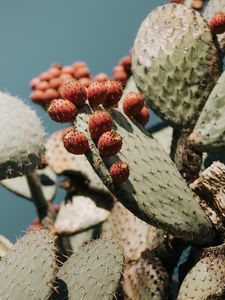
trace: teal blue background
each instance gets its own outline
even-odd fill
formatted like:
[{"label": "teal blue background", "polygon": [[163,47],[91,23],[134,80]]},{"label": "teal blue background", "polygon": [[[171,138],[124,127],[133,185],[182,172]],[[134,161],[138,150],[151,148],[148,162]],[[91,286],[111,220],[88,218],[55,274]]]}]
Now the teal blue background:
[{"label": "teal blue background", "polygon": [[[104,72],[110,75],[113,68],[122,56],[126,55],[132,46],[136,33],[141,22],[152,9],[169,1],[141,0],[84,0],[80,1],[70,0],[61,1],[57,0],[21,0],[17,1],[9,0],[0,0],[0,89],[22,98],[34,108],[42,119],[47,132],[50,133],[62,127],[50,121],[44,112],[38,107],[32,104],[29,100],[30,91],[28,85],[30,79],[47,69],[52,62],[59,62],[66,65],[78,60],[83,60],[87,62],[93,74]],[[13,241],[19,236],[25,232],[26,228],[32,221],[36,214],[33,204],[14,195],[0,186],[0,234],[3,234]],[[153,115],[150,122],[154,123],[157,121]],[[62,201],[62,192],[56,197]]]}]

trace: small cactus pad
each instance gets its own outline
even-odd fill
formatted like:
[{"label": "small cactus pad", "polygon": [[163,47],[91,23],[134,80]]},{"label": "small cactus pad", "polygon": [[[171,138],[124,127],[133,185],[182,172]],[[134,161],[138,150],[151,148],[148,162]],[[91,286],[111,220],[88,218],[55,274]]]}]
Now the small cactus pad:
[{"label": "small cactus pad", "polygon": [[[43,169],[35,171],[38,173],[41,183],[41,188],[43,192],[44,196],[47,201],[51,201],[54,197],[56,192],[56,175],[52,169],[48,167],[46,167]],[[24,174],[24,176],[13,178],[7,179],[0,181],[0,184],[6,188],[10,191],[20,196],[29,200],[32,200],[31,192],[30,191],[26,176]]]},{"label": "small cactus pad", "polygon": [[41,156],[44,151],[44,130],[39,119],[33,111],[19,99],[8,94],[0,92],[0,127],[1,135],[0,158],[0,179],[11,178],[23,175],[34,169],[38,165],[41,160]]},{"label": "small cactus pad", "polygon": [[142,251],[148,248],[148,230],[150,226],[146,223],[136,217],[119,202],[115,202],[114,206],[108,219],[103,223],[102,228],[102,237],[111,239],[116,240],[123,249],[125,257],[127,261],[131,260],[135,260],[139,258]]},{"label": "small cactus pad", "polygon": [[[225,0],[209,0],[211,1],[207,1],[207,5],[206,5],[204,10],[203,13],[203,17],[208,21],[206,22],[210,23],[210,21],[215,14],[216,13],[220,11],[221,12],[225,12]],[[220,46],[221,49],[224,53],[225,49],[225,33],[217,35],[217,36]]]},{"label": "small cactus pad", "polygon": [[224,71],[210,95],[208,100],[205,105],[191,136],[191,140],[193,140],[194,145],[202,150],[202,151],[215,150],[219,148],[225,148],[225,73]]},{"label": "small cactus pad", "polygon": [[51,285],[55,277],[55,271],[56,267],[55,262],[54,244],[52,236],[48,232],[41,230],[27,234],[22,238],[17,241],[17,242],[0,261],[0,299],[4,300],[8,299],[13,300],[23,299],[24,300],[32,300],[47,299],[51,292]]},{"label": "small cactus pad", "polygon": [[79,251],[73,254],[62,267],[59,271],[58,278],[64,281],[67,286],[70,300],[112,300],[115,293],[121,277],[121,273],[123,269],[123,255],[121,250],[115,242],[108,240],[99,239],[79,248]]},{"label": "small cactus pad", "polygon": [[[181,286],[177,300],[192,300],[196,299],[200,300],[211,299],[217,299],[212,297],[215,296],[220,295],[220,293],[224,292],[225,272],[225,244],[218,246],[205,249],[200,259],[190,272],[188,273]],[[221,298],[217,298],[219,299],[223,299],[224,293]]]},{"label": "small cactus pad", "polygon": [[68,171],[73,172],[80,172],[90,180],[90,187],[97,188],[102,190],[107,191],[106,187],[104,185],[93,170],[88,161],[84,155],[77,156],[70,153],[64,148],[62,138],[65,130],[61,130],[56,132],[49,136],[46,145],[46,158],[49,165],[54,171],[57,174],[61,174]]},{"label": "small cactus pad", "polygon": [[[201,243],[211,240],[213,236],[211,224],[191,194],[186,184],[167,154],[163,151],[161,147],[142,126],[137,126],[126,116],[119,110],[112,110],[111,114],[114,121],[114,126],[122,137],[123,142],[122,149],[116,157],[108,158],[101,157],[95,145],[89,140],[91,150],[87,152],[87,156],[94,169],[103,182],[120,202],[139,218],[152,225],[163,229],[176,236]],[[114,185],[108,171],[112,163],[119,160],[124,161],[128,163],[130,170],[130,175],[127,181]],[[87,106],[86,111],[80,112],[77,117],[75,124],[79,129],[88,135],[88,122],[89,112]]]},{"label": "small cactus pad", "polygon": [[94,201],[88,197],[80,196],[73,196],[72,201],[61,205],[55,224],[55,228],[58,234],[72,234],[76,232],[82,231],[93,226],[103,222],[107,219],[109,215],[109,211],[105,209],[96,206]]},{"label": "small cactus pad", "polygon": [[151,256],[144,258],[140,258],[138,261],[132,262],[126,266],[124,273],[124,279],[123,286],[125,293],[125,300],[150,300],[148,299],[157,300],[162,300],[166,299],[167,292],[168,286],[168,275],[162,264],[158,258]]},{"label": "small cactus pad", "polygon": [[136,37],[132,54],[132,66],[134,78],[138,87],[145,97],[150,106],[155,112],[172,126],[184,128],[193,128],[201,110],[221,71],[222,64],[219,60],[218,52],[207,24],[200,15],[199,13],[183,5],[173,4],[168,4],[158,8],[149,14],[142,24]]},{"label": "small cactus pad", "polygon": [[2,257],[5,256],[8,251],[13,245],[8,239],[1,235],[0,236],[0,261]]}]

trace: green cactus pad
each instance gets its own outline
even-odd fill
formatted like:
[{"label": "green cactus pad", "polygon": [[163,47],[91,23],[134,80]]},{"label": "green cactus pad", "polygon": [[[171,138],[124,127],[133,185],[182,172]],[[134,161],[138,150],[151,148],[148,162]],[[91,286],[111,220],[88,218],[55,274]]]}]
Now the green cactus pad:
[{"label": "green cactus pad", "polygon": [[8,94],[0,92],[0,125],[1,135],[0,158],[0,179],[11,178],[23,175],[34,169],[40,163],[42,154],[44,153],[44,130],[39,119],[33,111],[19,99]]},{"label": "green cactus pad", "polygon": [[102,190],[106,192],[108,191],[101,181],[95,173],[88,162],[85,156],[76,156],[70,153],[64,148],[62,138],[66,130],[61,130],[53,133],[48,139],[46,145],[46,158],[49,165],[54,171],[57,174],[61,174],[68,171],[73,172],[80,172],[90,180],[89,187],[97,188]]},{"label": "green cactus pad", "polygon": [[137,85],[140,90],[144,95],[151,108],[161,117],[168,122],[171,126],[183,128],[192,128],[195,124],[200,112],[221,72],[222,63],[219,59],[219,55],[208,26],[199,13],[183,5],[169,4],[160,7],[149,14],[142,24],[136,37],[132,54],[132,66],[134,78]]},{"label": "green cactus pad", "polygon": [[102,237],[111,239],[116,240],[123,249],[125,257],[127,261],[134,260],[138,259],[140,256],[142,251],[147,250],[148,246],[149,225],[136,217],[119,202],[115,202],[114,206],[108,219],[103,223],[102,228]]},{"label": "green cactus pad", "polygon": [[13,300],[23,299],[24,300],[32,300],[47,299],[50,294],[52,289],[51,286],[54,279],[56,266],[55,261],[55,253],[53,238],[47,231],[42,230],[40,231],[35,231],[25,235],[25,236],[17,241],[17,242],[0,261],[0,299],[4,300],[8,299]]},{"label": "green cactus pad", "polygon": [[[212,297],[219,295],[224,292],[225,272],[225,244],[222,245],[205,249],[200,259],[190,272],[188,274],[184,280],[179,291],[178,300],[192,300],[196,299],[200,300],[211,299],[218,299]],[[224,299],[224,295],[219,299]]]},{"label": "green cactus pad", "polygon": [[55,229],[58,234],[72,234],[89,228],[100,223],[101,223],[107,219],[109,215],[109,211],[103,208],[96,206],[96,204],[91,198],[80,195],[72,197],[72,201],[68,201],[68,203],[62,203],[54,225]]},{"label": "green cactus pad", "polygon": [[219,148],[225,148],[225,71],[219,79],[217,83],[209,97],[208,101],[207,101],[201,114],[196,125],[190,138],[193,142],[195,146],[203,151],[210,151],[215,150]]},{"label": "green cactus pad", "polygon": [[88,242],[93,239],[95,228],[96,230],[96,227],[92,227],[84,231],[77,233],[73,235],[69,236],[69,240],[71,247],[73,251],[73,252],[77,252],[80,247]]},{"label": "green cactus pad", "polygon": [[[211,1],[207,1],[207,3],[205,6],[203,13],[203,17],[209,22],[215,13],[221,11],[225,13],[225,0],[209,0]],[[221,49],[224,53],[225,49],[225,33],[221,34],[218,34],[217,36],[220,46]]]},{"label": "green cactus pad", "polygon": [[0,259],[4,256],[5,256],[8,251],[13,245],[8,239],[1,235],[0,236]]},{"label": "green cactus pad", "polygon": [[[44,196],[47,201],[51,201],[54,197],[56,192],[56,180],[57,178],[55,173],[48,166],[43,169],[35,171],[39,174],[41,182],[41,186]],[[10,191],[24,198],[32,201],[32,198],[28,184],[26,176],[24,174],[24,176],[13,178],[7,179],[0,181],[0,184],[6,188]]]},{"label": "green cactus pad", "polygon": [[[152,136],[157,140],[167,154],[170,154],[171,148],[172,139],[173,133],[173,128],[169,126],[168,126],[159,130],[152,132]],[[150,127],[150,131],[151,133],[151,129]]]},{"label": "green cactus pad", "polygon": [[[122,136],[123,144],[121,151],[117,156],[110,158],[104,158],[100,156],[98,151],[91,139],[89,142],[91,150],[87,152],[87,156],[94,169],[103,182],[119,201],[135,215],[147,223],[163,229],[176,236],[199,243],[204,243],[213,239],[212,225],[192,195],[187,186],[168,155],[163,151],[161,147],[143,127],[134,124],[129,118],[122,114],[120,110],[112,110],[111,114],[114,121],[114,128]],[[128,163],[130,170],[130,175],[127,181],[121,184],[113,184],[107,168],[118,159]],[[90,111],[87,106],[76,117],[75,127],[88,135],[88,119]]]},{"label": "green cactus pad", "polygon": [[162,264],[158,258],[149,256],[145,258],[140,258],[138,261],[132,262],[126,266],[124,273],[124,279],[123,286],[125,293],[125,300],[138,300],[136,299],[145,300],[162,300],[166,299],[168,286],[168,275]]},{"label": "green cactus pad", "polygon": [[121,277],[121,273],[123,269],[123,255],[121,250],[115,242],[108,240],[99,239],[92,242],[79,248],[78,252],[73,254],[62,267],[59,271],[58,278],[64,281],[67,286],[69,297],[70,300],[112,300],[115,293]]}]

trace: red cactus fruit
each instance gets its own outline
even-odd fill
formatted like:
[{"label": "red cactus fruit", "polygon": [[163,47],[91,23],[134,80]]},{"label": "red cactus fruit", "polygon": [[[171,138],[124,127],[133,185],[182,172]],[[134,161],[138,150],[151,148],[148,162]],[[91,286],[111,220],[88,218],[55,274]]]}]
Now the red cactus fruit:
[{"label": "red cactus fruit", "polygon": [[97,146],[100,154],[107,157],[112,156],[118,153],[120,150],[122,146],[122,138],[117,132],[111,131],[107,131],[100,136]]},{"label": "red cactus fruit", "polygon": [[48,113],[52,120],[62,123],[67,122],[71,122],[74,120],[75,116],[77,113],[77,109],[75,105],[71,102],[69,100],[63,99],[53,99],[48,109]]},{"label": "red cactus fruit", "polygon": [[73,74],[76,79],[81,79],[79,78],[85,77],[90,78],[91,76],[91,75],[90,71],[88,67],[79,67],[81,68],[74,69],[74,70]]},{"label": "red cactus fruit", "polygon": [[49,82],[50,89],[51,88],[58,89],[63,82],[62,78],[58,77],[54,78],[52,78]]},{"label": "red cactus fruit", "polygon": [[96,75],[95,78],[96,81],[105,81],[109,80],[109,78],[107,74],[103,73],[100,73]]},{"label": "red cactus fruit", "polygon": [[87,98],[87,94],[86,89],[79,81],[72,80],[74,81],[69,81],[64,83],[60,88],[60,93],[62,98],[65,99],[66,99],[72,102],[77,106],[79,107],[84,105]]},{"label": "red cactus fruit", "polygon": [[34,89],[32,90],[36,89],[37,84],[41,83],[40,82],[40,80],[37,76],[37,78],[34,78],[31,80],[29,85],[31,89]]},{"label": "red cactus fruit", "polygon": [[118,183],[120,184],[127,180],[130,174],[130,172],[128,164],[126,162],[118,161],[119,162],[115,162],[110,168],[110,174],[112,179],[114,183]]},{"label": "red cactus fruit", "polygon": [[55,89],[51,88],[47,89],[44,93],[44,97],[46,100],[46,101],[50,102],[51,100],[59,98],[60,96],[59,92]]},{"label": "red cactus fruit", "polygon": [[77,130],[73,128],[67,130],[65,135],[63,137],[63,143],[66,150],[71,153],[79,155],[83,154],[88,151],[89,147],[88,139],[87,138],[84,134]]},{"label": "red cactus fruit", "polygon": [[192,8],[196,10],[198,10],[202,9],[204,2],[203,0],[193,0],[192,4]]},{"label": "red cactus fruit", "polygon": [[79,79],[79,82],[84,86],[87,88],[91,83],[93,81],[91,79],[86,77],[83,77]]},{"label": "red cactus fruit", "polygon": [[33,102],[37,104],[42,104],[45,100],[45,98],[44,91],[40,90],[35,90],[35,91],[31,93],[30,97]]},{"label": "red cactus fruit", "polygon": [[128,76],[124,68],[125,67],[118,65],[120,66],[116,66],[113,70],[113,78],[114,80],[119,81],[123,83],[126,82],[126,81],[128,77]]},{"label": "red cactus fruit", "polygon": [[47,81],[51,78],[49,73],[50,72],[46,71],[44,72],[39,75],[39,79],[42,81]]},{"label": "red cactus fruit", "polygon": [[61,73],[64,74],[68,74],[73,75],[74,69],[72,66],[63,66],[61,70]]},{"label": "red cactus fruit", "polygon": [[89,131],[91,135],[91,137],[95,140],[99,138],[104,132],[111,131],[112,129],[112,118],[110,114],[108,112],[104,111],[96,111],[90,116],[89,123]]},{"label": "red cactus fruit", "polygon": [[143,96],[139,93],[133,92],[129,92],[126,96],[123,102],[123,109],[124,113],[130,117],[132,117],[136,116],[140,112],[144,105],[144,100]]},{"label": "red cactus fruit", "polygon": [[50,89],[49,82],[45,81],[41,81],[36,85],[36,89],[40,90],[44,90],[43,91],[48,89],[49,87]]},{"label": "red cactus fruit", "polygon": [[48,70],[49,76],[50,74],[50,79],[54,78],[59,76],[60,74],[61,73],[59,68],[57,67],[52,67]]},{"label": "red cactus fruit", "polygon": [[119,65],[121,65],[125,70],[128,76],[131,74],[131,57],[132,56],[129,55],[125,56],[120,60]]},{"label": "red cactus fruit", "polygon": [[72,66],[74,70],[84,67],[87,67],[87,64],[83,61],[78,61],[74,63],[73,64]]},{"label": "red cactus fruit", "polygon": [[183,4],[184,2],[184,0],[170,0],[171,3]]},{"label": "red cactus fruit", "polygon": [[106,109],[107,108],[113,107],[116,103],[118,103],[120,99],[122,96],[123,91],[121,83],[118,81],[111,80],[107,80],[105,83],[106,88],[107,92],[107,96],[104,102],[103,101],[103,105]]},{"label": "red cactus fruit", "polygon": [[144,126],[145,125],[146,125],[148,121],[150,116],[149,111],[145,105],[140,112],[139,114],[138,114],[134,117],[136,121],[140,123],[140,124]]},{"label": "red cactus fruit", "polygon": [[62,83],[64,83],[68,81],[73,81],[74,79],[74,78],[71,74],[65,73],[62,74],[58,77],[60,78]]},{"label": "red cactus fruit", "polygon": [[209,26],[212,32],[216,34],[221,34],[225,32],[225,13],[220,11],[220,12],[215,13],[211,20],[209,24]]},{"label": "red cactus fruit", "polygon": [[105,100],[107,96],[107,92],[106,87],[104,83],[105,82],[93,81],[89,86],[87,89],[87,94],[88,100],[90,105],[94,108],[103,103]]}]

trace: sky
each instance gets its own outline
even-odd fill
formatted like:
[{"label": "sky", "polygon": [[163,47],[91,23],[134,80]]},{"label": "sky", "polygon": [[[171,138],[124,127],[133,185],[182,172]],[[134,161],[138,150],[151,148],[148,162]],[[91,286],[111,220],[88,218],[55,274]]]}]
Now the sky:
[{"label": "sky", "polygon": [[[86,0],[79,1],[75,0],[66,0],[62,1],[56,0],[22,0],[18,1],[8,0],[0,0],[0,90],[16,95],[30,105],[35,110],[42,120],[46,131],[49,134],[63,127],[51,121],[43,110],[32,103],[29,99],[30,90],[29,83],[31,79],[47,69],[54,62],[58,62],[64,65],[68,65],[78,60],[85,60],[94,75],[100,72],[104,72],[110,75],[113,68],[123,56],[127,54],[132,47],[135,36],[142,21],[149,12],[157,6],[169,2],[160,0],[116,0],[112,1],[104,0],[98,0],[94,1]],[[25,233],[27,227],[32,221],[36,215],[35,207],[32,203],[11,193],[0,186],[0,232],[13,242],[20,236]],[[61,191],[57,196],[57,201],[63,200],[63,194]],[[156,117],[151,116],[151,124],[157,122]]]}]

